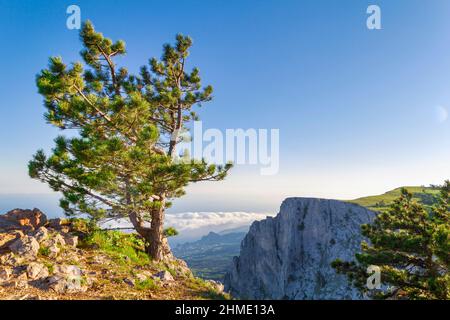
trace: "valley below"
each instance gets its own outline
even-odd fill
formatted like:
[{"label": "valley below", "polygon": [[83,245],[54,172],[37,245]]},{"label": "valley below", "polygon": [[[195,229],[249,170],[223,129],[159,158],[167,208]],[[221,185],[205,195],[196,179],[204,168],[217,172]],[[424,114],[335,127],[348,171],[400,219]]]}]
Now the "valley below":
[{"label": "valley below", "polygon": [[239,255],[240,251],[240,244],[246,234],[245,232],[235,232],[224,234],[211,232],[197,241],[180,244],[172,248],[174,254],[179,258],[187,262],[187,263],[195,275],[205,279],[209,279],[223,282],[224,276],[230,267],[233,257]]}]

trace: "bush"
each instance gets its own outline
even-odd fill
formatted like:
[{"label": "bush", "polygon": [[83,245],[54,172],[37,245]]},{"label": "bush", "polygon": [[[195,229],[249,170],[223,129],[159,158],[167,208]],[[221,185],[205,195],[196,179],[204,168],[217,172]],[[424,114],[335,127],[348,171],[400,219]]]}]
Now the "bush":
[{"label": "bush", "polygon": [[119,261],[125,262],[129,259],[133,263],[137,265],[143,265],[147,264],[151,261],[145,251],[145,245],[143,240],[138,236],[134,234],[126,234],[119,231],[103,230],[96,230],[89,235],[85,240],[84,238],[82,245],[85,246],[96,247],[101,250],[106,252],[119,259]]},{"label": "bush", "polygon": [[153,279],[149,278],[143,281],[138,281],[136,284],[136,288],[139,290],[150,290],[155,289],[157,288],[157,284],[155,283]]},{"label": "bush", "polygon": [[39,248],[38,253],[39,255],[47,257],[50,255],[50,251],[48,247],[45,247],[43,246]]}]

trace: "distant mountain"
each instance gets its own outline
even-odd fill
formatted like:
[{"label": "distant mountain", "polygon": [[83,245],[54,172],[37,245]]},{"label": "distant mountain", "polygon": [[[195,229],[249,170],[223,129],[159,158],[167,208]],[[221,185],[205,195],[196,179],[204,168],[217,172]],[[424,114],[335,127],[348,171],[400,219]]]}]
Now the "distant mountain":
[{"label": "distant mountain", "polygon": [[228,233],[224,230],[225,234],[222,234],[211,232],[197,241],[180,244],[172,248],[174,254],[179,258],[185,260],[195,275],[206,279],[210,279],[218,281],[223,281],[223,277],[230,266],[233,257],[239,255],[240,244],[247,232],[234,232]]},{"label": "distant mountain", "polygon": [[241,227],[232,228],[220,231],[221,232],[217,232],[218,234],[223,235],[229,234],[232,233],[246,233],[249,231],[250,225],[249,223],[248,225],[240,226]]}]

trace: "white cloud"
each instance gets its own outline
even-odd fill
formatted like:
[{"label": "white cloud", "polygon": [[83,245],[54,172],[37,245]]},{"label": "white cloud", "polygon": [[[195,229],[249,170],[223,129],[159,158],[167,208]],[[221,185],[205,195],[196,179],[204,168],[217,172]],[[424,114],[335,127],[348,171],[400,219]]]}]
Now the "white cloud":
[{"label": "white cloud", "polygon": [[[270,214],[262,213],[236,212],[186,212],[184,213],[178,213],[166,214],[166,218],[165,225],[174,227],[180,231],[191,230],[208,227],[221,227],[223,226],[228,228],[239,227],[251,224],[253,221],[265,219]],[[125,218],[112,220],[107,219],[101,223],[101,227],[112,228],[124,228],[131,227],[129,220]]]},{"label": "white cloud", "polygon": [[237,212],[188,212],[184,213],[166,214],[166,225],[172,226],[181,231],[197,229],[207,227],[212,227],[223,226],[229,228],[238,227],[251,224],[254,220],[261,220],[266,218],[269,214],[263,213]]},{"label": "white cloud", "polygon": [[[248,226],[254,221],[263,219],[273,214],[245,212],[184,212],[182,213],[172,213],[166,214],[165,226],[168,227],[170,226],[176,228],[181,234],[171,241],[182,241],[190,241],[198,238],[212,231],[216,232]],[[131,224],[127,218],[121,218],[123,219],[107,220],[100,224],[102,228],[131,228]]]}]

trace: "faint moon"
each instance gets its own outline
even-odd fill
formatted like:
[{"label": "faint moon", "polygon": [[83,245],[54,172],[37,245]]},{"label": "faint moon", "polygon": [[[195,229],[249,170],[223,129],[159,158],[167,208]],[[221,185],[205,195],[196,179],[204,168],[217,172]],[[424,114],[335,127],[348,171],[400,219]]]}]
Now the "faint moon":
[{"label": "faint moon", "polygon": [[448,118],[448,111],[445,107],[441,106],[436,106],[435,109],[435,114],[436,120],[440,123],[445,122]]}]

